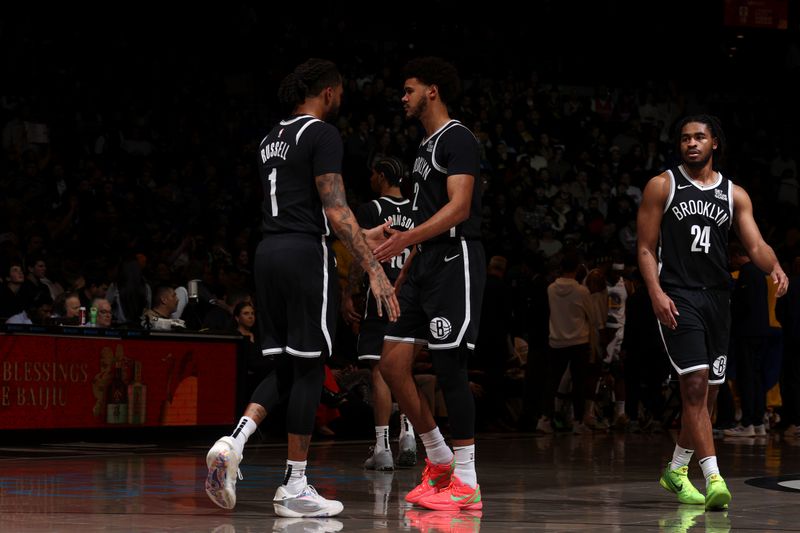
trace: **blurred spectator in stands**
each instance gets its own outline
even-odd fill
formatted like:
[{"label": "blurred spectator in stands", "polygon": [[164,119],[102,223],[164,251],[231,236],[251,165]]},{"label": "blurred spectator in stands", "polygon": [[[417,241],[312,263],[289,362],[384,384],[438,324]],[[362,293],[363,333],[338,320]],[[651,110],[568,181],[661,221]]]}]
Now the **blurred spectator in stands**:
[{"label": "blurred spectator in stands", "polygon": [[637,206],[641,203],[642,197],[642,192],[641,188],[633,184],[631,174],[627,171],[622,171],[619,176],[616,187],[613,188],[611,192],[612,197],[625,195],[632,199]]},{"label": "blurred spectator in stands", "polygon": [[157,320],[170,320],[172,313],[178,308],[178,297],[174,288],[168,286],[160,285],[153,291],[153,306],[145,311],[142,317],[142,324],[146,326],[155,322]]},{"label": "blurred spectator in stands", "polygon": [[63,288],[56,282],[54,282],[47,278],[47,264],[43,256],[39,255],[32,255],[27,260],[27,269],[28,273],[26,277],[26,283],[30,284],[34,290],[44,285],[48,289],[53,300],[59,295],[64,292]]},{"label": "blurred spectator in stands", "polygon": [[552,225],[552,219],[549,224],[547,216],[541,228],[541,236],[539,240],[539,246],[538,250],[543,254],[545,258],[550,258],[556,255],[563,247],[562,242],[555,237],[555,232]]},{"label": "blurred spectator in stands", "polygon": [[644,158],[644,167],[645,175],[650,176],[660,173],[664,170],[666,162],[665,158],[659,150],[657,141],[651,140],[647,142]]},{"label": "blurred spectator in stands", "polygon": [[44,325],[49,323],[53,309],[53,301],[47,288],[41,287],[35,291],[31,300],[24,311],[13,316],[6,320],[6,324],[27,324]]},{"label": "blurred spectator in stands", "polygon": [[110,302],[104,298],[100,297],[91,300],[89,309],[92,307],[97,308],[96,327],[105,328],[111,327],[113,318],[112,308]]},{"label": "blurred spectator in stands", "polygon": [[577,204],[584,209],[588,207],[589,199],[591,195],[591,190],[589,185],[588,174],[584,169],[577,172],[574,181],[570,182],[568,191]]},{"label": "blurred spectator in stands", "polygon": [[215,299],[210,303],[212,304],[203,321],[202,326],[205,329],[221,331],[229,331],[236,326],[236,320],[235,309],[242,303],[247,303],[252,304],[252,299],[250,293],[243,289],[233,288],[227,292],[224,299]]},{"label": "blurred spectator in stands", "polygon": [[107,292],[107,299],[111,302],[115,321],[120,324],[135,323],[148,307],[151,300],[151,290],[142,273],[142,268],[138,259],[129,259],[120,266],[116,281],[111,284]]},{"label": "blurred spectator in stands", "polygon": [[736,370],[736,385],[740,394],[742,415],[740,423],[737,427],[723,430],[725,436],[752,436],[765,434],[764,417],[766,410],[766,392],[764,388],[764,367],[768,337],[770,333],[767,276],[751,260],[743,246],[739,243],[734,242],[729,245],[729,257],[731,266],[739,272],[731,298],[731,331],[733,339],[731,343],[731,354]]},{"label": "blurred spectator in stands", "polygon": [[21,262],[15,261],[9,265],[4,281],[4,285],[0,285],[0,318],[8,318],[25,310],[27,305],[32,298],[33,292],[33,287],[25,285],[25,277]]},{"label": "blurred spectator in stands", "polygon": [[[58,324],[70,324],[74,325],[80,323],[80,315],[81,303],[79,295],[74,292],[64,292],[57,297],[54,302],[52,317],[57,319]],[[88,315],[86,319],[88,322]]]},{"label": "blurred spectator in stands", "polygon": [[232,329],[242,336],[242,340],[238,345],[239,354],[244,376],[244,392],[239,401],[246,404],[252,393],[274,365],[274,359],[263,355],[261,351],[260,340],[257,336],[257,331],[255,327],[256,317],[255,307],[248,301],[241,301],[233,309],[233,316],[235,320],[235,327]]},{"label": "blurred spectator in stands", "polygon": [[782,417],[788,425],[784,433],[788,437],[796,438],[800,436],[800,257],[795,257],[792,262],[792,266],[789,290],[785,296],[777,300],[775,312],[783,330],[783,357],[780,388],[783,402]]},{"label": "blurred spectator in stands", "polygon": [[784,176],[786,171],[791,171],[793,176],[797,176],[797,164],[791,154],[789,146],[782,146],[776,155],[772,160],[770,164],[770,173],[773,178],[780,179]]},{"label": "blurred spectator in stands", "polygon": [[783,172],[779,179],[777,186],[777,200],[779,207],[788,215],[798,208],[798,193],[800,186],[795,171],[787,168]]},{"label": "blurred spectator in stands", "polygon": [[477,401],[477,423],[484,428],[495,423],[504,423],[506,392],[504,388],[504,374],[512,354],[512,345],[510,335],[513,316],[513,302],[510,288],[505,279],[508,261],[503,256],[492,256],[489,261],[486,272],[487,276],[481,311],[482,318],[470,369],[470,381],[476,382],[483,387],[485,395]]},{"label": "blurred spectator in stands", "polygon": [[103,275],[98,272],[87,272],[82,278],[82,280],[77,287],[80,298],[81,304],[88,309],[91,305],[92,301],[98,298],[105,299],[107,295],[109,284]]}]

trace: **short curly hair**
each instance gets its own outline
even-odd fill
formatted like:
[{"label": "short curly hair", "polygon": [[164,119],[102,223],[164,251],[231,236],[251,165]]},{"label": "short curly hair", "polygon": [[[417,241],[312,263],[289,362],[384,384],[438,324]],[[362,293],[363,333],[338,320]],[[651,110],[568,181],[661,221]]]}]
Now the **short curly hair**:
[{"label": "short curly hair", "polygon": [[438,57],[422,57],[410,61],[404,68],[404,79],[416,78],[426,85],[436,85],[441,99],[446,104],[453,102],[459,96],[461,89],[461,83],[457,70],[453,65]]},{"label": "short curly hair", "polygon": [[726,151],[726,138],[719,119],[715,116],[706,114],[688,115],[678,121],[674,130],[674,136],[675,146],[678,154],[680,154],[681,138],[681,133],[684,126],[689,123],[695,122],[705,124],[708,128],[712,137],[717,140],[717,148],[714,153],[712,160],[713,169],[718,170],[718,165],[724,158]]}]

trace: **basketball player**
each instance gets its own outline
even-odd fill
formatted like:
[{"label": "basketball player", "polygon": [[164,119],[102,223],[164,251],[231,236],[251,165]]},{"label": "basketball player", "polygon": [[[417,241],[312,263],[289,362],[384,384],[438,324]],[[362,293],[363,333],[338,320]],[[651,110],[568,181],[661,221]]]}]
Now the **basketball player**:
[{"label": "basketball player", "polygon": [[287,398],[288,457],[285,476],[274,497],[274,510],[280,516],[293,518],[337,515],[344,508],[340,502],[323,498],[308,482],[305,474],[309,444],[323,383],[325,358],[331,354],[340,295],[329,241],[331,227],[368,275],[379,315],[388,314],[389,320],[396,320],[399,310],[394,291],[381,266],[374,258],[346,201],[341,174],[343,147],[338,129],[323,121],[335,117],[342,98],[342,78],[334,63],[319,59],[308,59],[282,81],[279,91],[280,102],[294,107],[292,115],[274,127],[259,145],[260,171],[265,194],[263,209],[263,239],[256,250],[254,271],[262,333],[262,354],[276,358],[276,367],[255,390],[242,418],[231,436],[219,439],[207,454],[208,475],[205,486],[211,500],[222,508],[232,509],[236,503],[235,484],[245,442],[271,409]]},{"label": "basketball player", "polygon": [[[385,332],[389,323],[385,317],[378,316],[374,298],[367,288],[364,317],[360,317],[355,311],[352,302],[354,290],[363,283],[363,271],[358,263],[352,262],[350,268],[344,300],[345,318],[349,321],[361,321],[357,346],[358,359],[369,363],[372,373],[372,388],[376,438],[376,443],[369,458],[363,463],[367,470],[394,471],[394,463],[389,442],[389,422],[392,404],[390,390],[380,373],[378,365],[380,360]],[[389,222],[392,230],[403,231],[414,227],[411,210],[411,202],[403,197],[400,188],[403,171],[402,163],[394,157],[384,157],[374,162],[370,182],[372,190],[379,194],[379,198],[360,206],[356,214],[359,225],[365,228],[373,228]],[[405,415],[401,413],[398,465],[410,467],[416,465],[416,442],[412,426]],[[403,264],[412,251],[410,247],[404,249],[402,253],[383,265],[384,271],[391,282],[396,281]]]},{"label": "basketball player", "polygon": [[[486,261],[480,239],[481,209],[478,179],[480,158],[477,140],[465,126],[449,117],[447,106],[457,95],[460,84],[456,68],[438,58],[420,58],[406,65],[403,102],[407,117],[420,120],[427,134],[418,149],[412,172],[413,186],[412,211],[416,227],[404,232],[395,232],[375,250],[376,257],[383,262],[396,256],[409,246],[417,245],[404,266],[399,296],[403,318],[388,328],[379,369],[397,399],[401,409],[409,418],[419,433],[427,454],[426,464],[421,483],[406,496],[407,501],[427,508],[441,510],[481,509],[482,504],[475,468],[474,426],[476,409],[467,378],[467,361],[475,345],[486,274]],[[435,374],[446,401],[454,450],[447,447],[427,404],[419,395],[411,371],[414,354],[414,342],[428,342]],[[418,339],[414,334],[422,329],[427,328],[427,339]]]},{"label": "basketball player", "polygon": [[[724,384],[730,324],[729,300],[730,278],[727,268],[728,231],[733,226],[753,262],[765,272],[769,272],[780,297],[787,291],[788,281],[771,247],[765,243],[754,220],[752,204],[747,193],[717,171],[717,161],[724,151],[725,138],[718,120],[708,114],[683,118],[676,127],[678,146],[682,164],[651,179],[646,187],[638,215],[638,251],[640,268],[649,292],[669,359],[679,376],[682,404],[681,429],[672,459],[661,476],[660,483],[667,490],[676,493],[681,503],[704,505],[707,511],[727,508],[731,495],[719,471],[713,440],[708,406],[713,406],[719,384]],[[696,451],[706,482],[705,497],[692,485],[688,477],[688,463]]]}]

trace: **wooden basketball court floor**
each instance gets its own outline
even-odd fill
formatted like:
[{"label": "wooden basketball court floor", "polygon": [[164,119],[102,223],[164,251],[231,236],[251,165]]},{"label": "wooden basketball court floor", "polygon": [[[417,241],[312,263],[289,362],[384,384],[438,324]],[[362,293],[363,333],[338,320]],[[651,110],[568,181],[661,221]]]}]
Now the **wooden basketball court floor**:
[{"label": "wooden basketball court floor", "polygon": [[[215,438],[125,445],[106,443],[43,441],[34,445],[0,443],[0,531],[21,532],[80,531],[143,532],[211,532],[215,533],[359,531],[458,532],[528,531],[649,532],[800,531],[800,440],[775,436],[717,440],[720,466],[734,497],[728,512],[705,513],[701,507],[680,505],[657,483],[660,468],[671,458],[674,434],[535,435],[510,433],[480,435],[477,444],[478,473],[485,507],[479,512],[445,513],[414,508],[404,503],[403,495],[416,484],[422,467],[390,473],[365,472],[361,467],[370,443],[363,441],[328,441],[313,445],[308,476],[324,497],[340,499],[345,507],[342,515],[329,519],[279,519],[274,515],[271,500],[284,472],[285,447],[278,442],[248,445],[241,468],[245,479],[238,482],[237,507],[229,512],[211,504],[203,490],[206,451]],[[693,461],[690,473],[698,486],[703,485],[699,466]]]}]

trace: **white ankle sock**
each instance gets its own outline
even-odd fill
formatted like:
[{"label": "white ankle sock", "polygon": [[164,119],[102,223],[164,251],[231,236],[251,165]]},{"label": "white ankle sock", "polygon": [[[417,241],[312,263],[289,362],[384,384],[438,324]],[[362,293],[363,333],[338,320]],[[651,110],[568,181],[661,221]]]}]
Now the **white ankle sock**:
[{"label": "white ankle sock", "polygon": [[409,420],[405,415],[401,413],[400,418],[400,433],[399,437],[402,439],[404,436],[409,435],[413,438],[415,435],[413,427]]},{"label": "white ankle sock", "polygon": [[625,414],[625,402],[626,401],[623,400],[619,401],[615,401],[614,409],[614,413],[616,417],[617,417],[621,416]]},{"label": "white ankle sock", "polygon": [[477,477],[475,467],[475,444],[467,446],[454,447],[455,463],[454,475],[458,477],[461,481],[474,489],[477,485]]},{"label": "white ankle sock", "polygon": [[425,448],[428,459],[435,464],[448,464],[453,461],[454,454],[447,445],[437,426],[432,430],[426,433],[421,433],[420,437]]},{"label": "white ankle sock", "polygon": [[307,461],[295,461],[287,460],[286,465],[286,473],[282,484],[286,486],[288,491],[293,494],[299,493],[305,486],[307,482],[305,475],[305,471],[307,466]]},{"label": "white ankle sock", "polygon": [[694,450],[686,449],[676,444],[673,454],[670,469],[675,470],[684,466],[688,466],[694,452]]},{"label": "white ankle sock", "polygon": [[247,441],[257,428],[257,424],[250,418],[246,416],[242,416],[237,426],[231,435],[234,440],[237,452],[241,458],[243,454],[243,449]]},{"label": "white ankle sock", "polygon": [[709,479],[712,475],[720,473],[717,462],[717,456],[710,456],[700,459],[699,462],[706,480],[706,486],[708,486]]},{"label": "white ankle sock", "polygon": [[390,451],[389,436],[389,425],[385,426],[375,426],[376,442],[375,449],[375,453]]}]

